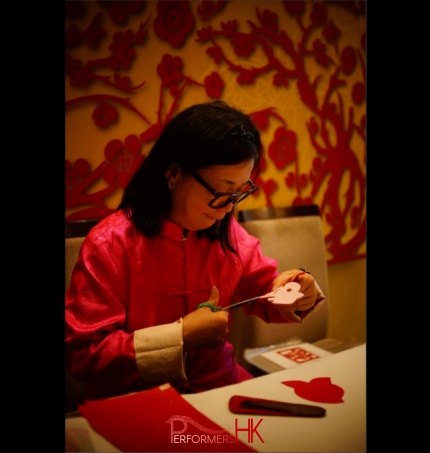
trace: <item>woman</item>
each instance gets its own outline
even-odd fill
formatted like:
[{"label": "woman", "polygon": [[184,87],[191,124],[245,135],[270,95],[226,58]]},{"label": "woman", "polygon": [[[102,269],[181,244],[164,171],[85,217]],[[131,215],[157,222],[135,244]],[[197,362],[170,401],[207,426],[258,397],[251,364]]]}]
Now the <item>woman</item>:
[{"label": "woman", "polygon": [[229,326],[229,311],[217,311],[206,304],[198,308],[204,301],[223,307],[234,302],[265,294],[293,280],[299,282],[304,296],[288,307],[278,307],[264,299],[240,308],[270,323],[301,322],[324,297],[311,276],[296,269],[279,273],[276,260],[262,255],[259,241],[247,233],[236,220],[232,212],[235,206],[258,189],[250,179],[258,174],[262,148],[259,133],[247,115],[221,101],[193,105],[180,113],[167,124],[149,154],[131,179],[116,212],[99,222],[89,233],[83,243],[66,296],[66,366],[72,376],[88,383],[88,398],[102,398],[138,391],[168,382],[181,393],[202,391],[243,381],[253,377],[235,362],[232,345],[226,339]]}]

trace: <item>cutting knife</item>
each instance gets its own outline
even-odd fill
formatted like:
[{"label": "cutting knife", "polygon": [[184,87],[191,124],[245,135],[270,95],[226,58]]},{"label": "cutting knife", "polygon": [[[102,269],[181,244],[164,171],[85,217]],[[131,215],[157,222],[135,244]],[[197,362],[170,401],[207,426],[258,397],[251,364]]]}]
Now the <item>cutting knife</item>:
[{"label": "cutting knife", "polygon": [[289,403],[277,401],[259,399],[250,399],[241,402],[240,405],[243,408],[253,408],[274,410],[282,412],[286,412],[292,416],[313,417],[323,417],[327,411],[324,408],[317,406],[303,404],[299,404]]}]

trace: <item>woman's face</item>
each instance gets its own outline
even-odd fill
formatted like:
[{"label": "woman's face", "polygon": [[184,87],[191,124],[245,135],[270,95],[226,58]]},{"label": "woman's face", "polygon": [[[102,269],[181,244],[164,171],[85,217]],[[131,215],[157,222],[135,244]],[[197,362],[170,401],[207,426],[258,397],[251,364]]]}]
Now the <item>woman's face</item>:
[{"label": "woman's face", "polygon": [[[232,203],[215,209],[207,205],[214,197],[209,190],[199,183],[191,174],[185,175],[178,168],[177,174],[169,176],[167,182],[170,188],[173,183],[175,188],[171,189],[172,205],[172,209],[170,220],[181,228],[185,230],[195,231],[208,228],[213,225],[216,221],[223,219],[225,215],[231,211],[233,207]],[[254,163],[252,159],[243,163],[232,165],[218,165],[196,171],[201,178],[210,186],[218,192],[242,192],[247,185]]]}]

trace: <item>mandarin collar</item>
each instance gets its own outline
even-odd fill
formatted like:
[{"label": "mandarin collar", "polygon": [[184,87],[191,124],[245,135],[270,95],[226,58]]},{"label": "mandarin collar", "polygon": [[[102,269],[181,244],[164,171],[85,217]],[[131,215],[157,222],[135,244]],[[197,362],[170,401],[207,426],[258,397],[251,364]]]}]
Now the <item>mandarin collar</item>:
[{"label": "mandarin collar", "polygon": [[[182,241],[184,240],[182,228],[181,228],[169,220],[166,219],[163,224],[161,230],[161,235],[175,241]],[[187,240],[191,235],[195,233],[196,232],[190,231],[189,231],[187,236]]]}]

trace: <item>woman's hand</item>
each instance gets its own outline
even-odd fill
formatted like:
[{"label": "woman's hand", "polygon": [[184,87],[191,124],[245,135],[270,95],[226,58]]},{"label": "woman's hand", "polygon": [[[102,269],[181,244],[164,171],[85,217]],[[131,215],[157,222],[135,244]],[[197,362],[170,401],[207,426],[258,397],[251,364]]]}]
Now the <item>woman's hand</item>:
[{"label": "woman's hand", "polygon": [[[210,307],[202,307],[186,315],[183,319],[183,331],[184,351],[195,348],[211,348],[215,347],[224,341],[228,332],[228,311],[217,311],[213,312]],[[208,301],[217,306],[219,302],[219,293],[217,288],[213,285]]]},{"label": "woman's hand", "polygon": [[318,303],[323,301],[325,297],[313,277],[308,273],[299,269],[293,269],[284,272],[274,279],[272,286],[272,290],[275,290],[285,285],[286,283],[294,281],[300,284],[300,292],[304,294],[290,305],[275,305],[275,306],[283,317],[290,322],[301,322],[303,318],[298,312],[306,312],[311,310]]}]

